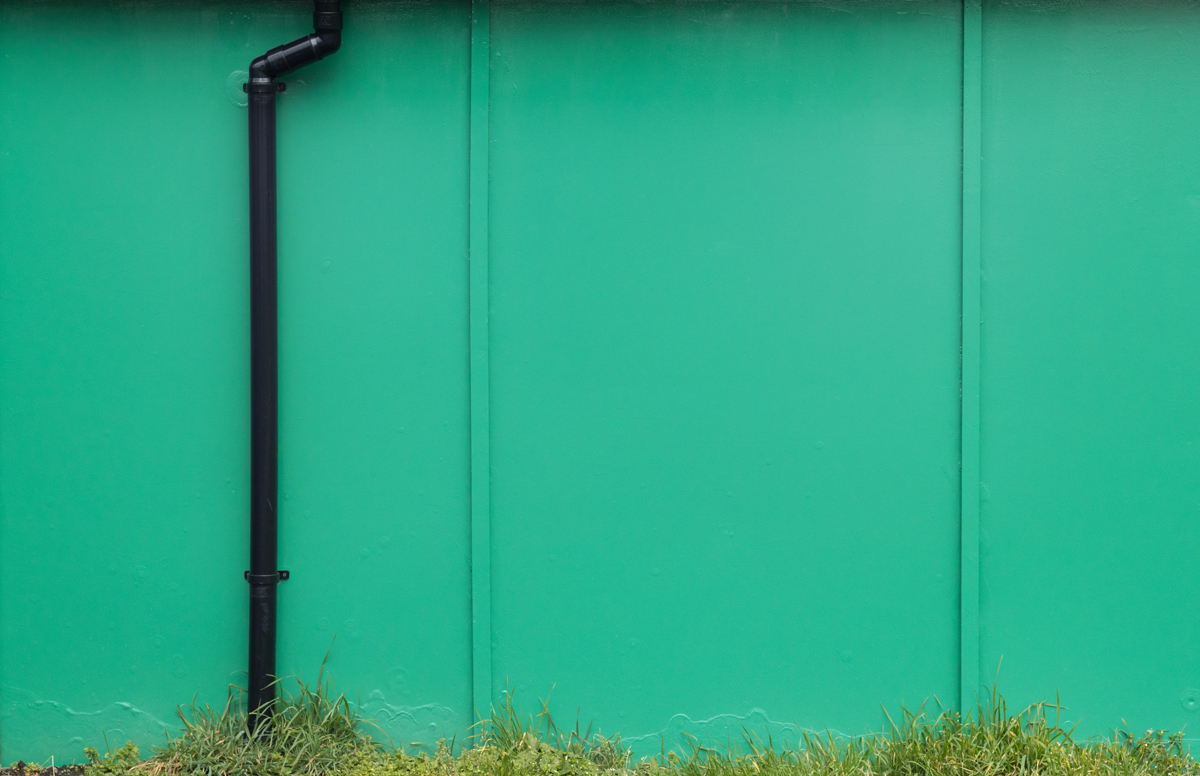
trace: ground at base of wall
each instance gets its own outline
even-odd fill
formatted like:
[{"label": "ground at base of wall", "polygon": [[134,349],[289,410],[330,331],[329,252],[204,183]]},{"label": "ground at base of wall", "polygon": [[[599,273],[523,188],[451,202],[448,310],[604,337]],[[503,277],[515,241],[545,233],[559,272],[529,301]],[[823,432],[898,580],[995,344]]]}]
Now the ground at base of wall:
[{"label": "ground at base of wall", "polygon": [[1200,762],[1194,760],[1182,733],[1146,729],[1145,733],[1117,732],[1112,738],[1077,741],[1057,721],[1058,704],[1039,703],[1012,714],[1001,696],[993,695],[966,716],[952,710],[932,717],[922,711],[901,713],[886,731],[855,737],[810,733],[782,749],[754,738],[725,751],[696,746],[637,761],[618,737],[606,738],[557,729],[546,711],[536,717],[519,712],[509,695],[469,742],[441,742],[435,752],[409,753],[373,742],[356,711],[343,696],[329,697],[327,684],[311,689],[302,685],[299,693],[283,698],[263,729],[252,730],[243,704],[231,703],[222,710],[192,708],[183,731],[144,757],[132,742],[103,754],[85,747],[88,764],[57,767],[19,763],[0,769],[0,776],[856,776],[920,774],[930,776],[1200,776]]},{"label": "ground at base of wall", "polygon": [[23,763],[17,763],[10,767],[0,768],[0,776],[83,776],[85,765],[73,765],[46,767],[27,765]]}]

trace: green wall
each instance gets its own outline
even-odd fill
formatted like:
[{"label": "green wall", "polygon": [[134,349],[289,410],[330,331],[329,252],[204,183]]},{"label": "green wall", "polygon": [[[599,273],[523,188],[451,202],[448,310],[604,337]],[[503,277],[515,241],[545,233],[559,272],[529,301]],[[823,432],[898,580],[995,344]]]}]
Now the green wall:
[{"label": "green wall", "polygon": [[1193,309],[1200,294],[1200,150],[1192,130],[1200,124],[1200,8],[1193,3],[1155,2],[1046,7],[1038,17],[1013,4],[986,8],[983,56],[983,308],[981,648],[985,668],[1005,658],[1000,683],[1021,699],[1058,689],[1089,732],[1127,723],[1133,728],[1197,726],[1200,690],[1200,578],[1189,570],[1200,549],[1200,322]]},{"label": "green wall", "polygon": [[[293,576],[280,589],[280,671],[313,679],[327,652],[331,676],[399,745],[458,736],[507,688],[529,709],[546,695],[561,726],[593,723],[651,755],[688,733],[721,745],[748,727],[787,742],[803,727],[856,733],[884,726],[881,705],[957,704],[994,679],[1017,706],[1060,693],[1084,733],[1195,725],[1200,688],[1200,581],[1188,571],[1200,547],[1200,321],[1190,308],[1200,289],[1200,144],[1200,5],[1178,2],[771,2],[348,2],[344,49],[292,78],[280,101],[281,563]],[[179,702],[221,703],[245,664],[248,455],[247,150],[242,72],[255,54],[307,30],[306,2],[117,2],[0,4],[0,502],[0,760],[78,760],[85,744],[161,741]]]},{"label": "green wall", "polygon": [[[248,542],[248,328],[246,112],[235,70],[307,24],[304,4],[81,4],[3,6],[3,98],[20,111],[4,111],[0,189],[0,486],[3,502],[0,577],[0,758],[79,758],[84,744],[159,741],[181,702],[223,703],[228,683],[244,684]],[[334,680],[400,741],[447,737],[471,724],[468,522],[467,268],[468,6],[362,5],[353,10],[343,52],[291,80],[279,109],[281,562],[293,572],[280,604],[280,670],[314,679],[327,650]]]},{"label": "green wall", "polygon": [[930,5],[931,16],[898,14],[904,5],[871,5],[854,14],[808,4],[598,4],[495,5],[492,18],[491,293],[494,675],[530,697],[554,688],[564,710],[632,737],[687,723],[720,741],[740,737],[740,718],[757,708],[773,723],[803,722],[853,731],[884,722],[879,702],[955,696],[957,681],[957,526],[960,132],[959,17],[954,4]]}]

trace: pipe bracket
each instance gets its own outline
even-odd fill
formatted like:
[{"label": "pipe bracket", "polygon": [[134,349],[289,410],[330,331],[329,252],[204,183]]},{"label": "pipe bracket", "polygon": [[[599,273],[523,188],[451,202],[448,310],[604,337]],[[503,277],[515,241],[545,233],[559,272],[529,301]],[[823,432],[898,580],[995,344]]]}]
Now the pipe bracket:
[{"label": "pipe bracket", "polygon": [[290,572],[287,570],[282,570],[269,574],[252,574],[247,570],[244,574],[244,578],[252,585],[269,585],[290,579]]}]

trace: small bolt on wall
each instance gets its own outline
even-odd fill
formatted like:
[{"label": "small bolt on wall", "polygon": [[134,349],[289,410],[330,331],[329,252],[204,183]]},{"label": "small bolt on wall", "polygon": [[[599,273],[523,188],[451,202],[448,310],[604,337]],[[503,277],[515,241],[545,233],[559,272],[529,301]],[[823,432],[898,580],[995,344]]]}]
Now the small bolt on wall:
[{"label": "small bolt on wall", "polygon": [[342,17],[339,0],[314,0],[314,33],[273,49],[252,61],[247,85],[249,122],[251,335],[251,503],[250,568],[244,575],[250,586],[248,692],[250,726],[253,731],[269,721],[275,700],[277,583],[288,578],[288,572],[277,569],[278,390],[276,154],[276,95],[286,87],[276,79],[336,52],[341,44]]}]

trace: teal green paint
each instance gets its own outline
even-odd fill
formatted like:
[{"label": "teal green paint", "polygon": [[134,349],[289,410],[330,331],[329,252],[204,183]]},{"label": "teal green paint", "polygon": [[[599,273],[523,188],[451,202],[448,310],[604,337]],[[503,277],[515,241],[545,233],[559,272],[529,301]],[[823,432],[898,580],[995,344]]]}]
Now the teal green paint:
[{"label": "teal green paint", "polygon": [[[470,6],[467,2],[355,4],[348,6],[344,47],[334,56],[295,75],[279,106],[280,360],[280,560],[293,576],[280,590],[280,670],[313,677],[332,643],[328,671],[350,697],[361,699],[394,741],[430,745],[465,728],[471,721],[470,450],[468,219],[470,44]],[[296,3],[294,29],[305,30],[307,5]],[[287,38],[278,31],[255,46]]]},{"label": "teal green paint", "polygon": [[955,698],[958,690],[961,5],[935,2],[910,15],[905,4],[625,3],[514,3],[492,2],[491,288],[492,494],[494,675],[531,703],[550,692],[555,719],[570,725],[581,703],[581,722],[642,739],[639,751],[659,752],[658,734],[682,716],[711,743],[727,743],[729,714],[856,733],[885,724],[879,704]]},{"label": "teal green paint", "polygon": [[[79,759],[83,746],[132,738],[144,745],[158,740],[182,701],[220,702],[245,665],[248,405],[246,113],[227,97],[226,81],[256,54],[311,27],[306,5],[85,3],[6,7],[0,10],[0,93],[10,106],[0,125],[0,487],[4,502],[0,575],[0,730],[3,760]],[[313,678],[331,644],[330,671],[397,741],[430,741],[470,724],[470,664],[467,199],[469,5],[355,3],[339,54],[295,76],[280,101],[281,559],[293,576],[280,590],[280,669]]]},{"label": "teal green paint", "polygon": [[472,628],[472,680],[474,712],[481,718],[489,717],[491,708],[491,592],[489,358],[488,341],[489,292],[488,271],[489,117],[490,10],[488,0],[472,0],[470,180],[470,328],[471,350],[471,446]]},{"label": "teal green paint", "polygon": [[[84,3],[0,8],[0,36],[6,55],[0,68],[2,98],[22,111],[5,111],[0,126],[0,424],[3,562],[0,567],[0,724],[4,759],[79,758],[83,745],[102,738],[156,741],[178,703],[193,696],[217,703],[244,660],[244,530],[246,390],[245,188],[244,114],[228,102],[223,86],[243,47],[213,36],[195,39],[201,9],[136,8]],[[245,37],[276,28],[277,20],[235,26]],[[176,60],[184,50],[195,58],[170,70],[146,64]],[[46,90],[46,78],[63,88]]]},{"label": "teal green paint", "polygon": [[981,0],[964,0],[963,7],[962,270],[962,350],[961,449],[960,710],[974,708],[979,690],[979,465],[980,445],[979,426],[980,404],[980,277],[981,115],[982,13]]},{"label": "teal green paint", "polygon": [[[1082,731],[1195,727],[1186,699],[1200,686],[1200,584],[1189,571],[1200,542],[1200,430],[1195,421],[1200,170],[1200,8],[1178,3],[940,2],[841,2],[551,3],[353,2],[343,51],[295,76],[280,101],[281,507],[281,670],[313,677],[327,650],[334,679],[398,744],[464,735],[497,689],[512,686],[527,709],[545,694],[564,727],[575,713],[649,753],[693,735],[720,745],[750,729],[790,742],[806,727],[854,733],[885,724],[878,706],[954,697],[968,707],[1004,658],[999,687],[1018,705],[1060,693]],[[307,2],[41,3],[0,9],[0,326],[0,760],[77,760],[84,745],[159,739],[181,701],[219,702],[245,664],[247,345],[245,125],[237,74],[260,51],[308,29]]]},{"label": "teal green paint", "polygon": [[1200,544],[1200,440],[1196,399],[1200,383],[1200,322],[1194,312],[1200,288],[1200,148],[1195,141],[1200,119],[1200,7],[1172,2],[1046,3],[1034,14],[1025,3],[987,3],[983,76],[983,369],[982,420],[982,670],[990,678],[1003,657],[1000,686],[1018,704],[1059,690],[1083,733],[1109,733],[1112,727],[1196,729],[1196,715],[1181,700],[1200,680],[1200,579],[1192,571]]}]

